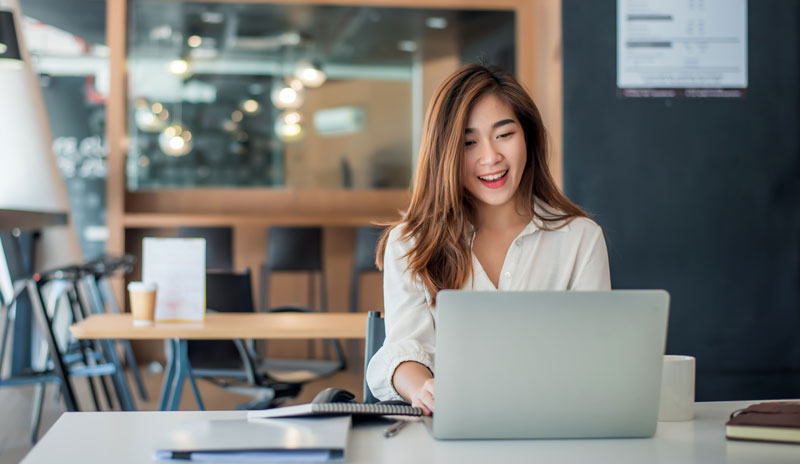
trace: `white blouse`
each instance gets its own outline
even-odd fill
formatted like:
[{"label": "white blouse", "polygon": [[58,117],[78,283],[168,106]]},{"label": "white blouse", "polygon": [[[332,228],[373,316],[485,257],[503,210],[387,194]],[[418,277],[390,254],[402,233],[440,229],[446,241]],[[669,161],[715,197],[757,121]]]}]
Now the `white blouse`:
[{"label": "white blouse", "polygon": [[[555,230],[543,230],[541,221],[535,218],[513,241],[505,258],[496,288],[473,253],[473,276],[462,288],[479,291],[495,290],[516,291],[553,290],[610,290],[610,278],[607,249],[601,228],[589,218],[576,218],[562,228]],[[402,224],[391,231],[384,256],[384,298],[386,338],[382,347],[370,361],[366,375],[370,389],[375,397],[381,400],[401,400],[391,381],[395,370],[401,362],[415,361],[426,366],[435,374],[434,363],[435,339],[435,309],[431,304],[431,297],[419,278],[412,280],[407,269],[407,259],[403,257],[413,244],[413,239],[400,241]]]}]

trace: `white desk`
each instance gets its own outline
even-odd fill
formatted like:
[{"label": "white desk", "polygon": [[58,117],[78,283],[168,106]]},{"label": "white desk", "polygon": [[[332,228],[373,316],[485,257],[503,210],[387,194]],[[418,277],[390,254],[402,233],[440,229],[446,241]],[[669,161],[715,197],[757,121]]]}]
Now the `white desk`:
[{"label": "white desk", "polygon": [[[347,463],[510,463],[514,462],[639,464],[644,463],[759,463],[800,463],[800,445],[726,441],[724,434],[724,424],[730,412],[750,404],[746,402],[697,403],[695,422],[659,423],[655,438],[649,439],[550,440],[482,441],[435,441],[421,423],[411,424],[393,438],[386,439],[381,435],[385,426],[358,426],[351,431],[347,454]],[[97,412],[65,413],[22,462],[27,464],[76,463],[151,463],[152,451],[158,440],[181,423],[207,419],[245,418],[246,412],[237,411],[182,412]]]}]

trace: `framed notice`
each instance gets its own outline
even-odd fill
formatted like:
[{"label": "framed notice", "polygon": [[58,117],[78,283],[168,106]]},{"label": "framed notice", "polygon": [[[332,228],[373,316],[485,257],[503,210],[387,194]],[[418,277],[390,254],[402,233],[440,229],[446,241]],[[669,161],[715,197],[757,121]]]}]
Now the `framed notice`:
[{"label": "framed notice", "polygon": [[747,30],[747,0],[617,0],[617,79],[618,95],[625,97],[744,97],[748,83]]},{"label": "framed notice", "polygon": [[196,238],[144,238],[143,243],[142,263],[143,267],[142,280],[146,282],[157,283],[155,321],[204,321],[206,305],[205,297],[206,253],[206,239]]}]

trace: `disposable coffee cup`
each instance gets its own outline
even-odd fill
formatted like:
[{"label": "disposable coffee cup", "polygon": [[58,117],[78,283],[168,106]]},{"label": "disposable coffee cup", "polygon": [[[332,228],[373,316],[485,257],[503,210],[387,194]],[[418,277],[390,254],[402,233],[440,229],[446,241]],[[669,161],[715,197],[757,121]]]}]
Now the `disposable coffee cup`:
[{"label": "disposable coffee cup", "polygon": [[153,324],[155,311],[157,286],[155,283],[137,282],[130,282],[127,287],[130,297],[130,303],[134,326],[145,326]]},{"label": "disposable coffee cup", "polygon": [[665,355],[663,361],[662,378],[658,421],[691,421],[694,417],[695,385],[695,358],[690,356],[672,355]]}]

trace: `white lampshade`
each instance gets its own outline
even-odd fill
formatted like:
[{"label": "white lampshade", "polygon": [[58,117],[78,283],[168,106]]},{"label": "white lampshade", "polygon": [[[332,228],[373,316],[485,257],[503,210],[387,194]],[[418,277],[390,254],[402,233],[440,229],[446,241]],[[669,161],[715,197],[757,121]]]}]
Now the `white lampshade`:
[{"label": "white lampshade", "polygon": [[[5,53],[0,54],[0,134],[0,209],[61,213],[69,213],[69,203],[65,184],[57,166],[57,162],[52,150],[52,136],[41,91],[30,63],[30,58],[24,43],[20,10],[18,0],[0,0],[0,40],[6,49]],[[42,246],[47,249],[47,243],[58,242],[51,250],[40,250],[41,266],[52,266],[80,260],[80,250],[74,226],[45,228]],[[47,235],[57,236],[56,241]]]}]

